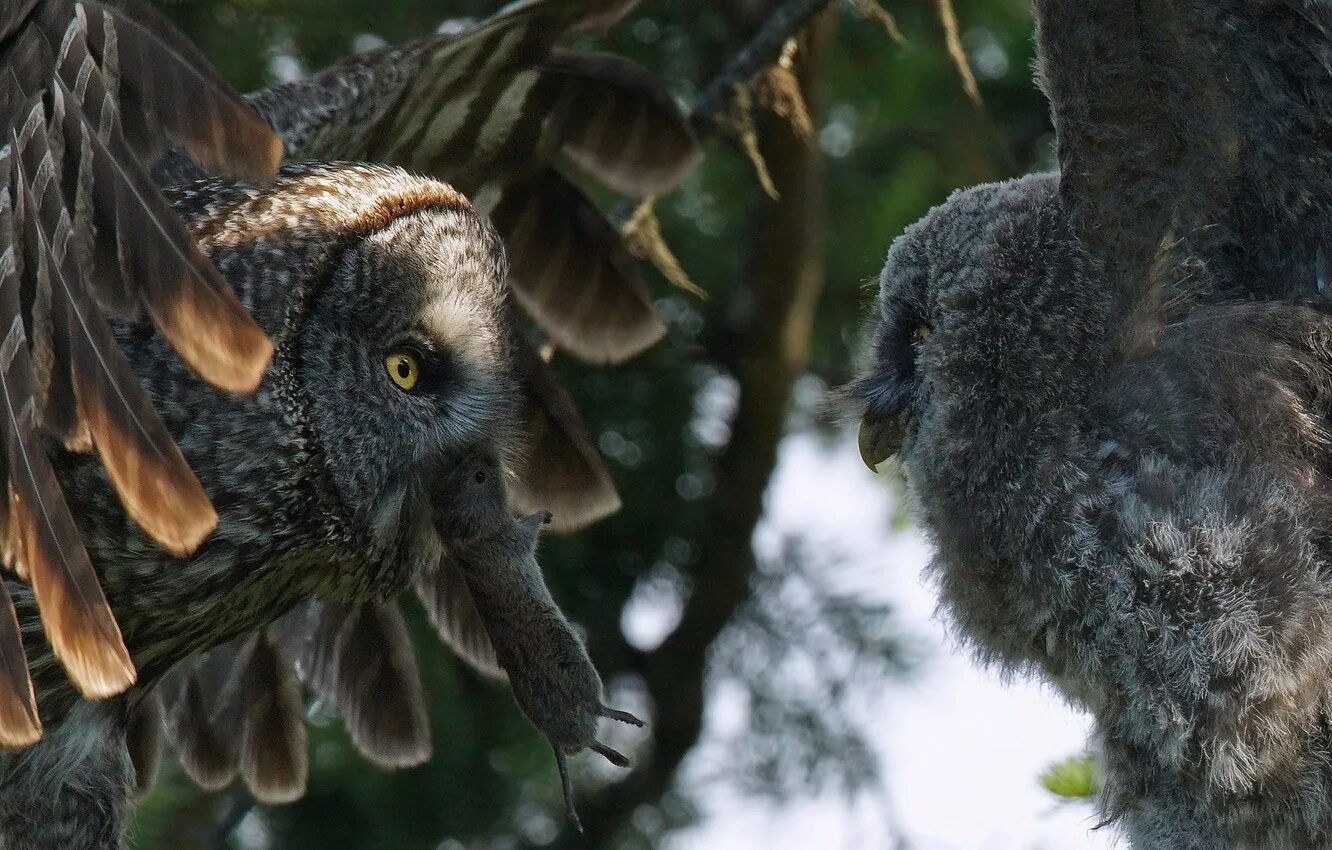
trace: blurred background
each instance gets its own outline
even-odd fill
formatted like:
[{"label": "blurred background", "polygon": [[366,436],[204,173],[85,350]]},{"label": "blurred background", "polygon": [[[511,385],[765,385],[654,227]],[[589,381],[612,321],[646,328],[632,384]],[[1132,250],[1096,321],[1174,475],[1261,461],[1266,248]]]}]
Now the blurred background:
[{"label": "blurred background", "polygon": [[[1052,166],[1052,138],[1044,102],[1032,81],[1030,0],[836,0],[814,19],[780,65],[751,87],[754,122],[707,144],[704,164],[656,209],[665,239],[705,298],[653,276],[658,308],[671,327],[667,340],[626,365],[600,370],[556,360],[615,475],[626,505],[618,515],[572,537],[547,539],[541,558],[557,601],[582,629],[615,704],[650,718],[649,730],[611,729],[609,742],[635,757],[629,772],[581,755],[572,762],[585,835],[567,828],[550,748],[519,712],[507,688],[485,681],[451,656],[412,610],[434,733],[434,756],[422,767],[393,773],[373,769],[354,752],[340,726],[313,709],[309,792],[295,804],[257,808],[240,790],[204,795],[171,763],[135,818],[137,848],[644,848],[1005,848],[1111,847],[1084,796],[1092,785],[1081,754],[1088,722],[1039,685],[1000,682],[951,647],[922,573],[930,549],[913,527],[897,474],[870,475],[856,456],[854,430],[828,398],[852,376],[881,261],[894,235],[957,187]],[[197,0],[165,9],[234,84],[244,91],[299,77],[363,49],[433,33],[448,18],[487,15],[500,5],[493,0]],[[686,105],[781,4],[772,0],[646,0],[597,47],[631,56],[663,77]]]}]

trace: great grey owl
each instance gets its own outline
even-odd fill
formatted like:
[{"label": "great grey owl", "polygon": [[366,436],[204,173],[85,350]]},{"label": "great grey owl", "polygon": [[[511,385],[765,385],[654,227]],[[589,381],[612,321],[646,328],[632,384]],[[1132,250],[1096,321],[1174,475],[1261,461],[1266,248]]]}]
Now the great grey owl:
[{"label": "great grey owl", "polygon": [[1104,776],[1103,811],[1139,849],[1332,847],[1332,304],[1325,296],[1332,189],[1332,4],[1299,0],[1156,0],[1037,0],[1038,74],[1052,107],[1061,170],[957,193],[894,242],[882,274],[871,365],[852,390],[865,408],[860,447],[871,466],[897,452],[936,554],[930,567],[956,634],[985,662],[1044,677],[1091,713]]},{"label": "great grey owl", "polygon": [[[133,775],[125,731],[151,725],[152,687],[187,654],[260,630],[167,680],[176,743],[215,777],[240,772],[257,794],[282,800],[304,786],[304,753],[290,746],[301,718],[293,664],[314,688],[332,692],[362,748],[390,763],[421,758],[419,741],[404,755],[399,715],[378,723],[356,652],[405,674],[413,664],[396,609],[381,601],[414,581],[445,636],[476,661],[506,675],[523,710],[552,742],[563,774],[563,755],[588,746],[619,762],[623,757],[595,742],[596,718],[635,719],[601,705],[601,681],[546,590],[533,554],[542,523],[578,526],[619,504],[583,424],[509,306],[500,238],[456,189],[388,167],[316,162],[290,165],[268,186],[208,177],[175,150],[154,162],[158,180],[194,178],[169,192],[223,283],[134,164],[133,150],[151,161],[161,145],[129,145],[128,107],[145,105],[126,67],[113,74],[115,32],[136,23],[163,49],[196,60],[180,36],[135,5],[35,3],[8,26],[6,48],[30,58],[28,78],[9,76],[9,144],[0,147],[4,260],[0,302],[11,322],[3,387],[9,418],[7,560],[27,583],[5,582],[17,610],[3,654],[5,739],[12,747],[45,737],[0,764],[0,847],[119,847],[125,800]],[[619,360],[661,335],[649,303],[613,230],[549,165],[558,151],[612,185],[647,163],[634,188],[654,192],[677,180],[698,156],[685,122],[647,73],[613,59],[550,52],[559,38],[616,20],[632,3],[523,0],[472,29],[358,60],[340,71],[251,99],[296,156],[434,156],[434,173],[493,175],[466,187],[512,208],[517,236],[562,201],[574,207],[520,301],[557,343],[589,359]],[[213,355],[254,372],[251,383],[214,381],[233,390],[250,389],[273,350],[273,362],[253,396],[218,396],[175,359],[193,339],[161,338],[131,309],[139,297],[164,330],[181,302],[209,321]],[[198,274],[213,302],[177,289],[139,295],[136,256],[167,280],[181,273],[133,244],[134,223],[166,235],[166,252]],[[604,109],[570,110],[580,96],[676,131],[676,146],[663,153],[619,142]],[[157,533],[132,496],[150,485],[167,515],[182,505],[209,516],[184,540]],[[548,278],[568,297],[581,272],[594,294],[579,301],[549,297]],[[139,442],[112,454],[101,439],[118,424]],[[257,356],[225,358],[255,328]],[[410,129],[416,146],[375,150]],[[168,138],[210,165],[173,125]],[[569,252],[578,239],[594,248],[590,262]],[[143,139],[162,137],[149,108]],[[53,20],[67,25],[57,45],[49,36]],[[185,482],[196,502],[172,500]],[[201,83],[219,85],[199,59]],[[578,351],[579,330],[595,341]],[[79,450],[101,447],[102,462]]]},{"label": "great grey owl", "polygon": [[[501,58],[519,39],[503,13],[490,21],[450,28],[443,35],[363,54],[311,77],[249,96],[262,115],[280,129],[291,155],[376,157],[419,168],[467,187],[492,208],[493,221],[508,245],[513,293],[554,341],[582,360],[620,361],[659,338],[663,330],[637,268],[614,229],[563,173],[557,156],[599,182],[632,196],[666,193],[699,161],[699,150],[686,121],[657,78],[623,58],[560,49],[545,54],[529,44],[521,61]],[[416,765],[429,756],[431,747],[416,662],[396,602],[347,606],[310,600],[264,631],[240,637],[173,671],[159,693],[140,702],[129,733],[138,787],[151,781],[164,708],[167,733],[188,774],[206,788],[220,788],[239,774],[255,797],[266,802],[290,801],[304,792],[306,776],[304,716],[295,683],[300,680],[345,721],[355,747],[381,767]],[[570,530],[598,518],[619,505],[603,467],[551,373],[529,355],[526,379],[540,403],[530,408],[528,461],[511,488],[516,508],[555,510],[550,530]],[[440,569],[417,576],[415,591],[443,639],[483,673],[503,679],[507,674],[456,570]],[[237,684],[270,665],[277,674],[274,699],[283,694],[274,724],[261,735],[268,744],[246,763],[242,746],[247,734],[225,708],[238,698]],[[194,168],[178,157],[161,169],[179,179]],[[473,67],[472,76],[460,77],[457,63]],[[482,56],[496,66],[485,72]]]}]

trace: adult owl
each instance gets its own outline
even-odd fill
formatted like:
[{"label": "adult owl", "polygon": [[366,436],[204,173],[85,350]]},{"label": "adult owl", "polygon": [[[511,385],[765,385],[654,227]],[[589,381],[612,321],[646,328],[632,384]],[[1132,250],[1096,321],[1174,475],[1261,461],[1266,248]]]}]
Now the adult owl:
[{"label": "adult owl", "polygon": [[1045,678],[1092,715],[1104,776],[1103,812],[1139,848],[1324,848],[1332,845],[1332,333],[1332,304],[1325,298],[1332,167],[1332,6],[1324,2],[1037,0],[1038,76],[1050,101],[1058,140],[1059,172],[961,191],[906,231],[892,246],[882,274],[871,364],[853,391],[865,408],[860,447],[871,466],[897,453],[936,553],[930,566],[952,627],[983,661]]},{"label": "adult owl", "polygon": [[[5,526],[8,561],[27,582],[6,582],[18,612],[3,646],[7,742],[13,747],[46,736],[0,765],[0,845],[30,847],[118,847],[132,768],[125,742],[156,682],[184,657],[260,628],[223,662],[185,671],[168,683],[178,720],[196,710],[198,735],[234,728],[214,765],[231,761],[255,790],[281,796],[304,768],[288,761],[296,664],[313,685],[337,688],[365,634],[390,635],[389,666],[404,664],[396,611],[376,602],[415,582],[449,639],[507,677],[522,708],[550,739],[563,772],[564,755],[587,746],[623,761],[595,740],[596,718],[634,719],[601,705],[601,681],[544,587],[533,553],[543,520],[573,527],[616,507],[614,490],[569,400],[533,348],[509,303],[500,239],[469,202],[448,185],[379,166],[319,163],[288,166],[270,186],[209,177],[173,150],[153,164],[159,180],[194,178],[169,192],[204,254],[185,235],[167,242],[202,275],[220,267],[213,298],[277,342],[272,366],[253,396],[218,396],[173,358],[185,344],[128,310],[138,292],[98,276],[105,260],[134,272],[130,222],[139,204],[159,230],[174,220],[128,147],[102,150],[131,131],[114,120],[132,100],[130,81],[95,92],[94,81],[114,81],[116,17],[155,22],[158,42],[183,53],[183,39],[134,6],[79,4],[57,47],[45,27],[65,7],[37,2],[10,32],[9,47],[36,50],[26,97],[0,159],[4,173],[1,304],[12,325],[4,347],[11,517]],[[404,153],[436,156],[435,173],[492,175],[467,188],[511,206],[516,237],[564,205],[568,218],[518,300],[556,342],[591,360],[625,357],[661,334],[626,255],[601,215],[549,166],[558,152],[610,183],[661,155],[617,140],[616,109],[679,132],[674,160],[632,183],[644,192],[677,180],[697,154],[682,118],[644,71],[606,57],[551,52],[558,39],[613,20],[632,4],[525,0],[470,29],[374,56],[254,103],[300,157],[328,151],[401,163]],[[217,526],[209,536],[169,551],[127,494],[153,469],[130,450],[123,477],[101,440],[111,420],[186,471]],[[412,128],[404,119],[428,123],[407,148],[372,152]],[[361,695],[345,699],[349,721],[377,704]],[[530,232],[513,257],[540,255],[542,239]],[[103,198],[95,166],[110,168],[115,191]],[[547,300],[549,280],[575,301]],[[567,288],[581,272],[594,295]],[[263,628],[295,605],[283,628]],[[209,692],[208,670],[220,671],[224,681]],[[154,490],[167,503],[178,479]],[[118,700],[86,701],[125,689],[138,684]],[[81,450],[102,447],[102,464]],[[576,329],[593,339],[580,351]]]},{"label": "adult owl", "polygon": [[[505,240],[514,297],[552,341],[582,360],[621,361],[657,340],[663,331],[637,267],[612,226],[564,173],[574,170],[630,197],[669,192],[698,161],[700,153],[686,120],[656,77],[621,57],[562,49],[527,54],[495,69],[493,83],[458,72],[513,48],[516,22],[503,13],[488,21],[449,27],[440,35],[363,54],[304,79],[250,95],[248,100],[279,130],[291,156],[350,156],[404,164],[469,188]],[[344,719],[354,746],[382,768],[412,766],[430,757],[431,745],[419,675],[397,601],[347,605],[310,600],[270,627],[242,636],[174,670],[158,693],[140,702],[129,733],[138,787],[151,784],[163,728],[189,776],[206,788],[219,789],[238,777],[261,802],[286,802],[303,794],[306,785],[305,720],[298,682]],[[518,510],[553,509],[551,531],[573,530],[614,510],[619,501],[563,390],[533,355],[524,376],[538,402],[530,407],[528,462],[510,489]],[[443,639],[482,673],[502,680],[509,677],[455,570],[441,569],[418,575],[413,591]],[[263,733],[266,746],[246,748],[247,733],[227,707],[240,698],[239,685],[262,666],[273,670],[274,723]],[[177,156],[159,170],[178,180],[198,170]]]}]

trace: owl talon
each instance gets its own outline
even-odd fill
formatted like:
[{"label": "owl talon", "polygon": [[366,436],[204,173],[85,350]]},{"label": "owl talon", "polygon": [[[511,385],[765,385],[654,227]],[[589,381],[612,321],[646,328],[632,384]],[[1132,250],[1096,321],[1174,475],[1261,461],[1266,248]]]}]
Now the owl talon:
[{"label": "owl talon", "polygon": [[602,705],[598,707],[598,715],[610,719],[641,728],[645,726],[645,722],[629,712],[612,708]]},{"label": "owl talon", "polygon": [[579,834],[585,832],[574,806],[572,781],[569,772],[566,757],[557,744],[551,744],[554,752],[562,787],[566,817]]}]

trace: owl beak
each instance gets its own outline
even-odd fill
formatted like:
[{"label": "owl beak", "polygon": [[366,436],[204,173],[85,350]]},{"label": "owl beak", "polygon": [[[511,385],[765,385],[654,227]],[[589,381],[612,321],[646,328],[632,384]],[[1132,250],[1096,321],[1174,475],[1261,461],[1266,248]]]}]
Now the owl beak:
[{"label": "owl beak", "polygon": [[895,454],[900,448],[904,435],[904,430],[897,417],[881,418],[872,414],[866,414],[861,423],[858,436],[858,444],[861,458],[871,471],[877,473],[880,464]]}]

